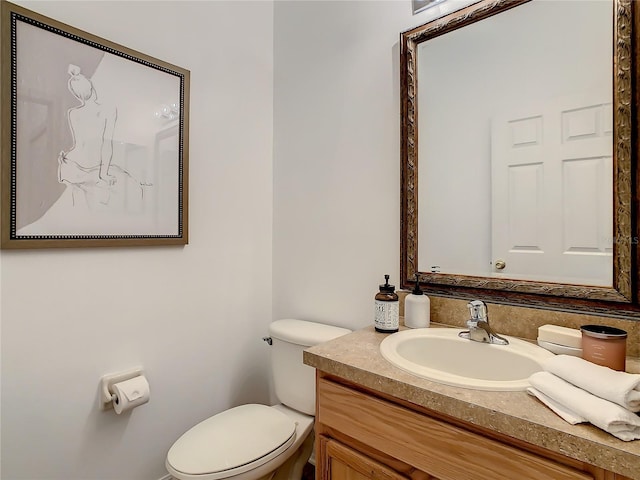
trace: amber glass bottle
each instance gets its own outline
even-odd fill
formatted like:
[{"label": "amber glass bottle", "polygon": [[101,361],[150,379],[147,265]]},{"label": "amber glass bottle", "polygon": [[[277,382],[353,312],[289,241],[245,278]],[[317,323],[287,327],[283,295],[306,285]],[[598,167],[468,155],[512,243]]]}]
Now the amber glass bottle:
[{"label": "amber glass bottle", "polygon": [[382,333],[393,333],[398,331],[399,327],[399,300],[398,296],[395,292],[395,286],[389,284],[389,275],[385,275],[385,284],[379,286],[379,291],[375,297],[375,315],[374,322],[375,330]]}]

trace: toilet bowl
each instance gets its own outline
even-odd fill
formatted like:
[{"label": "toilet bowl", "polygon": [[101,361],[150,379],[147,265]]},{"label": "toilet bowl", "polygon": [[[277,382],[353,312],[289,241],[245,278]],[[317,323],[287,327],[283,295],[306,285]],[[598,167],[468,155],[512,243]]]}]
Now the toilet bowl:
[{"label": "toilet bowl", "polygon": [[292,460],[290,467],[295,467],[296,457],[300,458],[300,474],[311,452],[312,441],[309,446],[306,458],[302,459],[305,449],[301,447],[305,441],[312,438],[310,434],[313,428],[314,417],[300,413],[283,405],[268,406],[257,404],[248,404],[233,408],[212,417],[195,426],[176,441],[167,454],[166,463],[167,470],[174,478],[183,479],[217,480],[221,479],[252,480],[272,478],[275,470],[283,465],[287,460]]},{"label": "toilet bowl", "polygon": [[351,332],[343,328],[299,320],[285,319],[273,322],[270,326],[271,364],[275,394],[281,404],[271,406],[252,404],[241,405],[219,413],[201,422],[183,434],[173,445],[168,452],[165,463],[168,472],[177,480],[299,480],[313,449],[313,431],[315,400],[315,370],[302,362],[302,353],[305,348]]}]

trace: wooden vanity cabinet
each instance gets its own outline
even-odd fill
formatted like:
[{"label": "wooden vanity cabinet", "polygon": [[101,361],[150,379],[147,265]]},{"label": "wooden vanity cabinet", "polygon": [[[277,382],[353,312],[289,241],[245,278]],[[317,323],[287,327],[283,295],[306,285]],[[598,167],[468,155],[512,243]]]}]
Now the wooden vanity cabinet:
[{"label": "wooden vanity cabinet", "polygon": [[454,419],[444,419],[435,412],[391,398],[384,398],[378,393],[318,372],[317,379],[316,444],[316,480],[398,480],[402,479],[425,480],[624,480],[630,479],[518,440],[509,438]]}]

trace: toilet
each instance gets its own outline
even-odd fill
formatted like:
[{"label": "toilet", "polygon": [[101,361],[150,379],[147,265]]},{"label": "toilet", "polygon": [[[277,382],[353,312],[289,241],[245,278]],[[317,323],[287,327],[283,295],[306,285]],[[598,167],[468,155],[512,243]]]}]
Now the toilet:
[{"label": "toilet", "polygon": [[217,414],[201,422],[182,435],[169,450],[165,463],[168,471],[176,480],[300,480],[303,468],[313,452],[314,437],[312,433],[315,413],[315,370],[303,363],[303,351],[309,347],[349,333],[348,329],[312,322],[293,319],[282,319],[270,323],[268,340],[271,345],[271,369],[275,395],[280,403],[272,406],[249,404],[238,406]]}]

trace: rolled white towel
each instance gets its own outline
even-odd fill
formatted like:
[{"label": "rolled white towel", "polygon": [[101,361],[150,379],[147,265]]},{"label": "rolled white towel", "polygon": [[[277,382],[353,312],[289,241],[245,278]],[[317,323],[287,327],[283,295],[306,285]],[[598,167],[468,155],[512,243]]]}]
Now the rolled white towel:
[{"label": "rolled white towel", "polygon": [[634,412],[640,411],[640,374],[634,374],[613,370],[607,367],[598,365],[578,357],[566,355],[557,355],[543,361],[543,368],[548,371],[572,384],[597,396],[615,403]]},{"label": "rolled white towel", "polygon": [[[565,420],[572,424],[581,423],[587,421],[620,439],[626,441],[640,439],[640,416],[616,404],[591,394],[548,372],[543,371],[535,373],[528,378],[531,385],[527,390],[530,394],[535,396]],[[547,399],[553,400],[547,404]]]}]

